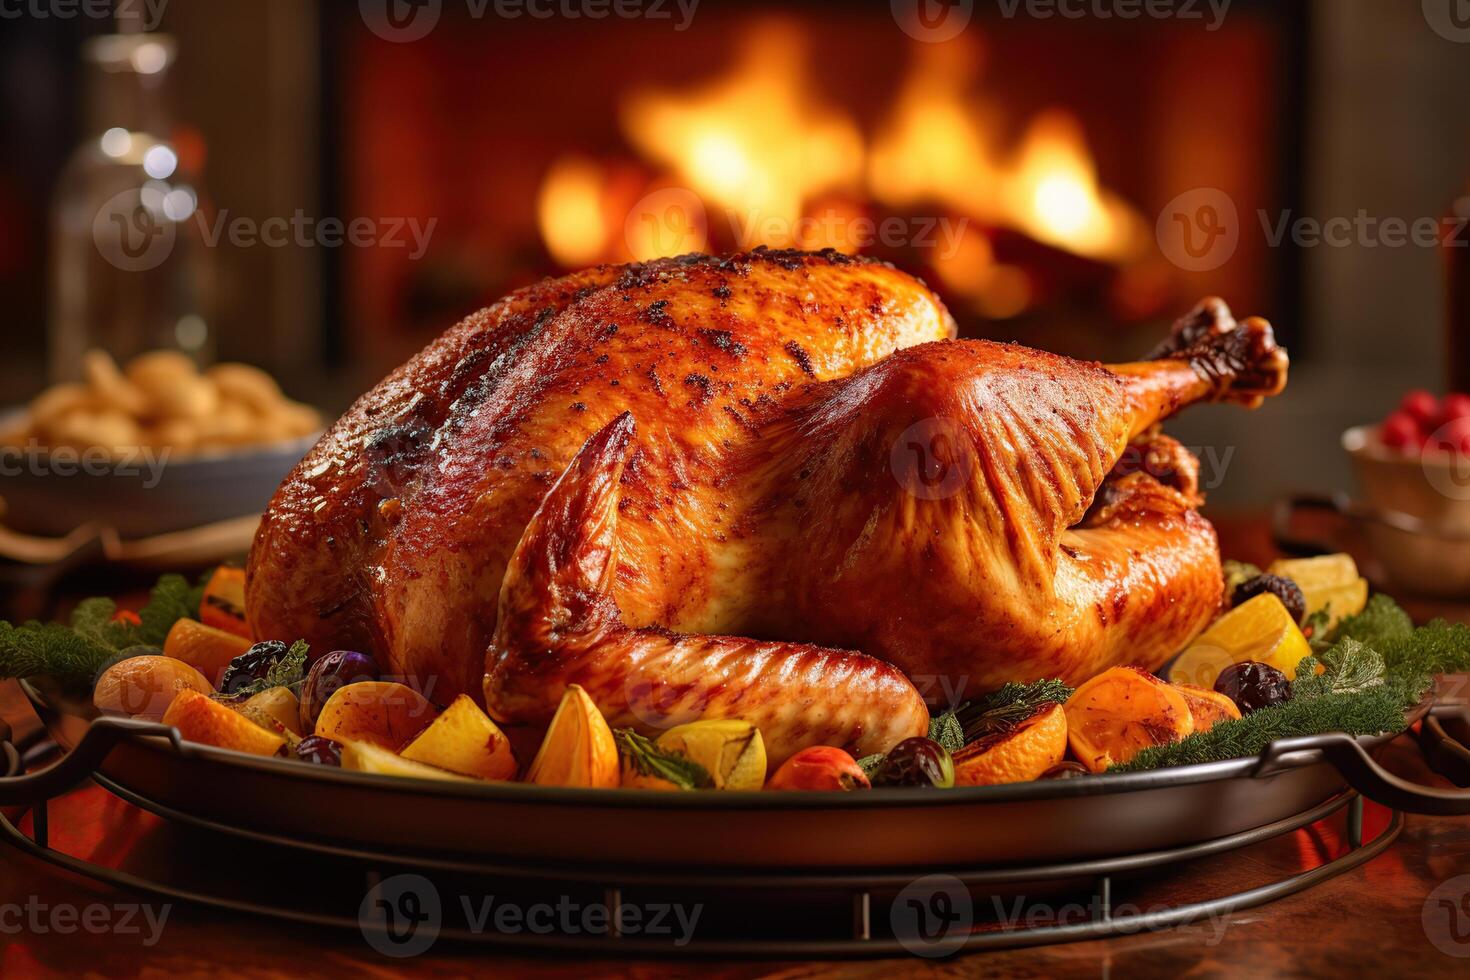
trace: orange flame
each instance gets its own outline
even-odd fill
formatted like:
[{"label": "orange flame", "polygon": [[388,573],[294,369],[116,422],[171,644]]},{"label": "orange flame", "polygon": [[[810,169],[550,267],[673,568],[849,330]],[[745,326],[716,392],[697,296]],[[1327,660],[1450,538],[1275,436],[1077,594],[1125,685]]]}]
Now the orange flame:
[{"label": "orange flame", "polygon": [[[864,194],[892,208],[937,207],[988,226],[1016,229],[1039,241],[1084,256],[1122,264],[1141,254],[1149,233],[1140,213],[1101,185],[1081,125],[1071,113],[1053,108],[1033,118],[1014,147],[999,146],[1003,114],[990,100],[974,95],[981,53],[970,38],[916,46],[917,59],[870,146],[849,117],[817,100],[805,76],[809,45],[799,25],[778,19],[757,21],[740,39],[735,63],[727,72],[695,92],[639,91],[624,100],[621,117],[625,136],[644,157],[670,169],[631,211],[596,163],[576,158],[559,160],[542,183],[537,215],[547,248],[558,262],[568,267],[630,255],[646,258],[705,246],[704,218],[725,218],[740,245],[861,248],[846,226],[863,213]],[[985,233],[971,227],[954,254],[934,256],[934,268],[951,289],[969,297],[988,316],[1012,316],[1030,304],[1031,287],[1023,269],[995,264]],[[820,205],[823,222],[803,221]]]},{"label": "orange flame", "polygon": [[742,245],[796,243],[796,224],[808,199],[822,191],[855,185],[862,171],[863,143],[852,120],[820,104],[808,91],[805,69],[808,52],[800,27],[783,20],[757,21],[742,39],[734,68],[724,77],[694,93],[645,91],[633,94],[625,103],[622,118],[627,138],[648,157],[673,168],[679,178],[711,203],[736,213],[735,232]]},{"label": "orange flame", "polygon": [[1003,154],[994,143],[998,113],[987,103],[970,96],[977,59],[975,48],[962,38],[946,43],[920,46],[918,59],[872,149],[867,176],[876,198],[898,207],[928,200],[941,202],[986,223],[1021,230],[1037,240],[1089,257],[1119,261],[1135,256],[1145,241],[1146,227],[1137,212],[1098,184],[1096,170],[1079,123],[1066,110],[1054,109],[1035,117],[1014,154]]}]

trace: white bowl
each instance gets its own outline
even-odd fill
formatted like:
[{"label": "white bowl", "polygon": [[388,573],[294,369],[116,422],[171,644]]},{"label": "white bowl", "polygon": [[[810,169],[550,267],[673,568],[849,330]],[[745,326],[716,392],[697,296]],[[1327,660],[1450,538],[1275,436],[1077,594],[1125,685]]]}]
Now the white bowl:
[{"label": "white bowl", "polygon": [[0,451],[0,494],[5,506],[1,524],[23,534],[61,538],[86,523],[112,528],[124,540],[146,538],[263,512],[279,485],[320,436],[314,435],[293,440],[206,454],[139,456],[130,461],[59,453]]}]

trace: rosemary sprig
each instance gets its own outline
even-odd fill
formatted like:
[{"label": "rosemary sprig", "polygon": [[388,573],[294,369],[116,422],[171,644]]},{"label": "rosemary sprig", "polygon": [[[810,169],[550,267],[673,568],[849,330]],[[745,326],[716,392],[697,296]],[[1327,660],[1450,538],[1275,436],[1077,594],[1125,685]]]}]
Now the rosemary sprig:
[{"label": "rosemary sprig", "polygon": [[964,744],[1010,729],[1024,721],[1046,704],[1064,704],[1074,691],[1059,679],[1048,679],[1028,683],[1010,682],[986,697],[961,708],[958,712],[963,728]]},{"label": "rosemary sprig", "polygon": [[709,788],[714,784],[708,772],[703,766],[681,754],[668,752],[661,749],[651,740],[630,729],[619,729],[613,732],[621,754],[635,769],[639,774],[664,780],[683,790]]}]

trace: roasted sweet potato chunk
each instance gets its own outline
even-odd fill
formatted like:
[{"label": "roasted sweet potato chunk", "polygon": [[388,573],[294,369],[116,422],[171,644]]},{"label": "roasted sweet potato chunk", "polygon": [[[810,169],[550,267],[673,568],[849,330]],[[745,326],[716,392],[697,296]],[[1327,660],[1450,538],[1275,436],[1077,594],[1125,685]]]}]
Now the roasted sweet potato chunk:
[{"label": "roasted sweet potato chunk", "polygon": [[955,785],[992,785],[1034,780],[1064,758],[1068,743],[1068,726],[1066,714],[1060,704],[1048,704],[1039,708],[1023,721],[1003,731],[979,738],[954,754]]}]

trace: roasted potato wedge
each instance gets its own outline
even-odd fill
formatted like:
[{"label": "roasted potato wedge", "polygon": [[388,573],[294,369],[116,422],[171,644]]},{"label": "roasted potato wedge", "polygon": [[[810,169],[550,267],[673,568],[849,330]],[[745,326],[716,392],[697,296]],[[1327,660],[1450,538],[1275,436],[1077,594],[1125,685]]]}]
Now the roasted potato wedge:
[{"label": "roasted potato wedge", "polygon": [[453,781],[473,781],[467,777],[421,763],[405,759],[391,751],[370,742],[348,740],[342,743],[342,769],[405,777]]},{"label": "roasted potato wedge", "polygon": [[185,740],[263,756],[275,756],[286,744],[285,738],[263,728],[229,707],[189,688],[179,693],[162,718],[163,724],[175,726]]},{"label": "roasted potato wedge", "polygon": [[516,774],[518,766],[508,738],[470,697],[462,694],[401,751],[402,758],[477,778],[499,780],[513,779]]},{"label": "roasted potato wedge", "polygon": [[268,728],[275,724],[299,738],[304,734],[299,717],[299,699],[289,688],[282,686],[267,689],[252,696],[239,706],[238,710],[249,719]]},{"label": "roasted potato wedge", "polygon": [[613,788],[620,784],[620,765],[615,739],[602,714],[582,687],[574,684],[568,686],[538,751],[527,772],[526,781],[537,784],[586,788]]},{"label": "roasted potato wedge", "polygon": [[420,694],[404,684],[388,681],[362,681],[339,688],[322,707],[313,733],[344,744],[349,741],[369,742],[394,753],[431,723],[439,713],[437,708]]}]

